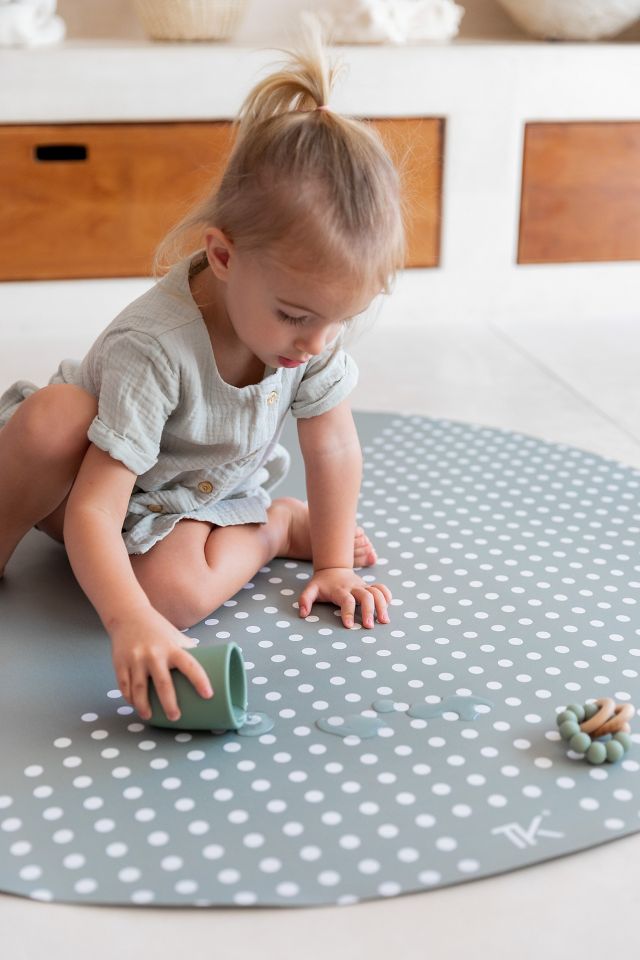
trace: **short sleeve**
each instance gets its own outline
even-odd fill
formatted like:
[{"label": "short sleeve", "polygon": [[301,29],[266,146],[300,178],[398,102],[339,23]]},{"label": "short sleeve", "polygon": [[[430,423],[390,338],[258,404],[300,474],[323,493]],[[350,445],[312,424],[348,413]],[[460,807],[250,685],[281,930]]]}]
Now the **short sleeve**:
[{"label": "short sleeve", "polygon": [[107,334],[93,363],[93,386],[98,399],[98,413],[88,430],[88,439],[137,475],[147,472],[158,460],[161,438],[166,421],[177,405],[179,396],[179,380],[163,348],[156,338],[138,331],[121,329]]},{"label": "short sleeve", "polygon": [[328,350],[309,361],[291,406],[291,411],[295,418],[309,418],[321,415],[339,404],[354,388],[358,379],[358,369],[353,359],[344,350],[341,345],[341,340],[339,336]]}]

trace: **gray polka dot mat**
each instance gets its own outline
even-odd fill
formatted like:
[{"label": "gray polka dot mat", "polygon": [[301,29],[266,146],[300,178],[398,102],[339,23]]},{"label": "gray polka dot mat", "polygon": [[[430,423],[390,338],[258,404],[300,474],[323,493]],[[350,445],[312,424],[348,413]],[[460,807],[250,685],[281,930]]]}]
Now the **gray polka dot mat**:
[{"label": "gray polka dot mat", "polygon": [[[297,595],[310,575],[310,563],[276,559],[213,615],[187,632],[205,645],[235,642],[241,647],[247,672],[250,718],[265,713],[274,727],[256,736],[158,729],[142,724],[115,688],[108,640],[95,613],[75,582],[62,547],[35,531],[25,537],[0,584],[0,624],[2,657],[0,823],[0,889],[40,900],[129,905],[250,906],[347,905],[460,883],[544,861],[633,833],[640,828],[640,738],[635,717],[631,722],[632,748],[617,762],[592,765],[560,737],[555,717],[564,706],[610,696],[619,704],[638,700],[640,551],[640,471],[574,448],[492,428],[415,416],[357,413],[365,463],[358,518],[378,550],[379,562],[360,574],[387,583],[393,593],[390,624],[345,630],[333,605],[318,604],[304,621],[297,616]],[[277,493],[304,497],[304,481],[292,423],[284,436],[294,459],[293,471]]]}]

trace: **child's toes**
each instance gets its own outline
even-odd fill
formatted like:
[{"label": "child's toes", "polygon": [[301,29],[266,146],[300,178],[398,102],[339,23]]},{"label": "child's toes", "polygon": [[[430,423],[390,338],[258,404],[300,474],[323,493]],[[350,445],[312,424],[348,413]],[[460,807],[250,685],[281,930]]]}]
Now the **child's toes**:
[{"label": "child's toes", "polygon": [[354,566],[367,566],[376,562],[377,558],[377,554],[370,541],[361,527],[357,527],[354,544]]}]

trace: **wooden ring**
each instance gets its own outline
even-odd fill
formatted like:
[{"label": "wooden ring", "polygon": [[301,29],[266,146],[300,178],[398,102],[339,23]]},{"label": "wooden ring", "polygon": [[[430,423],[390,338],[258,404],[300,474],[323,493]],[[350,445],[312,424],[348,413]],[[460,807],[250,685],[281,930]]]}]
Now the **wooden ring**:
[{"label": "wooden ring", "polygon": [[596,714],[589,719],[580,724],[581,731],[591,735],[614,716],[616,704],[612,698],[601,698],[595,701],[599,709]]},{"label": "wooden ring", "polygon": [[630,726],[628,721],[633,717],[635,710],[631,704],[617,704],[614,711],[614,716],[607,721],[603,726],[596,731],[595,736],[598,737],[619,732],[630,732]]}]

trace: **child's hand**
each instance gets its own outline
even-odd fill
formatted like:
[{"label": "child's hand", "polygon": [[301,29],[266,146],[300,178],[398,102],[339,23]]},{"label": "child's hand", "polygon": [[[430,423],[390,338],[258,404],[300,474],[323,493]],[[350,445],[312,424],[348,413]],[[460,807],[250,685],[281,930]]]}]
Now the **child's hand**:
[{"label": "child's hand", "polygon": [[188,653],[185,647],[194,644],[158,612],[152,609],[132,618],[126,625],[117,628],[111,633],[113,662],[119,687],[123,695],[135,708],[143,720],[148,720],[151,715],[148,693],[148,681],[150,676],[168,719],[175,721],[180,717],[175,691],[169,671],[172,667],[179,669],[191,682],[199,694],[207,699],[213,695],[210,682],[202,665]]},{"label": "child's hand", "polygon": [[356,602],[361,603],[362,623],[365,628],[372,628],[374,624],[374,607],[379,623],[389,623],[387,604],[392,598],[391,591],[381,583],[367,584],[351,568],[337,568],[326,568],[315,572],[299,598],[299,613],[302,618],[308,616],[315,601],[332,602],[341,607],[341,614],[344,626],[349,628],[353,626]]}]

